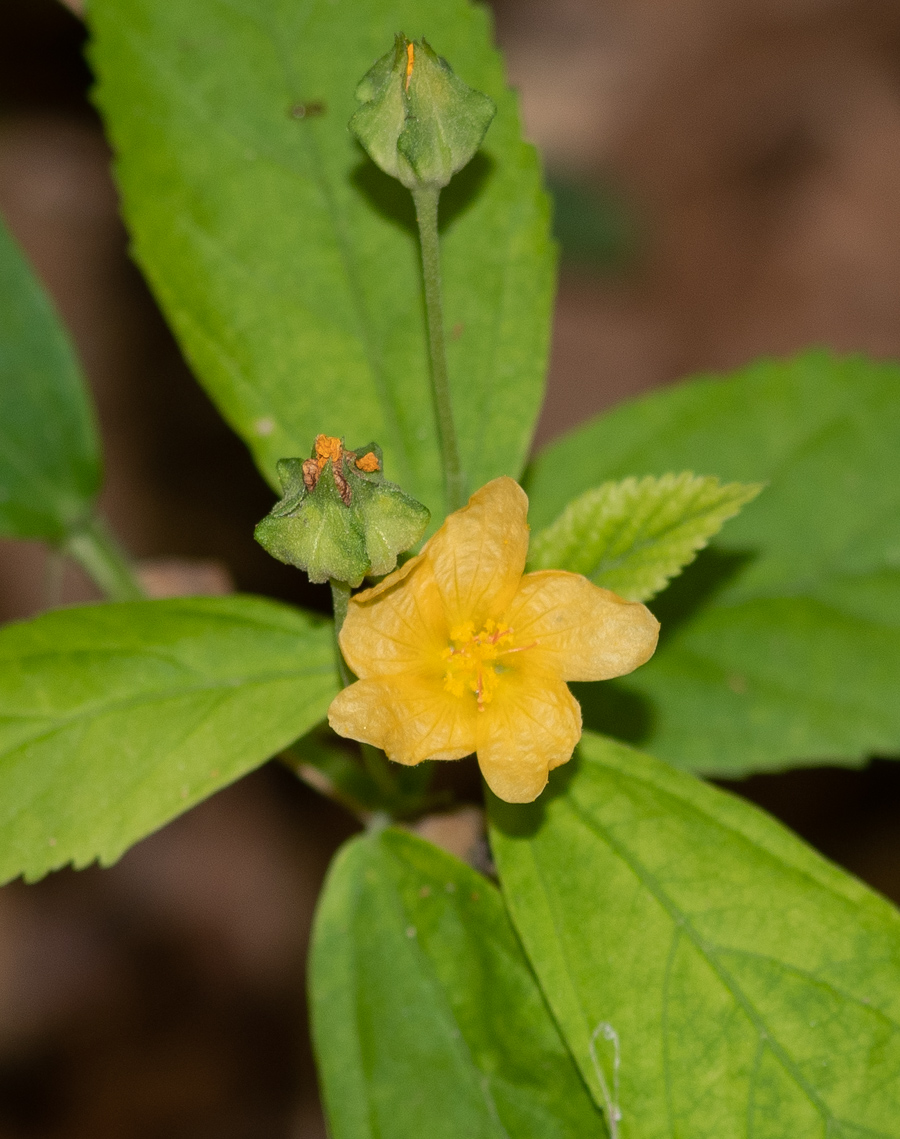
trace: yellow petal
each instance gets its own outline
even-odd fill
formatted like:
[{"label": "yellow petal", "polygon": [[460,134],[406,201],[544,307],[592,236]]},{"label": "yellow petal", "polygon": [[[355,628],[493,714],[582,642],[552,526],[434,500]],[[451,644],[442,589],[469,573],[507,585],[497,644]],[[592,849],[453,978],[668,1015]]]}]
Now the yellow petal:
[{"label": "yellow petal", "polygon": [[426,759],[450,760],[462,758],[475,750],[477,713],[473,705],[447,694],[438,683],[427,683],[413,677],[396,676],[389,679],[361,680],[341,691],[331,704],[328,716],[331,727],[339,734],[382,748],[391,760],[412,766]]},{"label": "yellow petal", "polygon": [[515,481],[505,476],[491,481],[471,497],[466,507],[450,515],[422,552],[433,563],[436,580],[446,606],[449,626],[453,628],[471,621],[477,629],[503,612],[513,598],[524,568],[528,544],[527,497]]},{"label": "yellow petal", "polygon": [[478,717],[477,753],[480,768],[487,784],[496,795],[508,802],[519,803],[531,802],[540,794],[547,782],[549,770],[568,761],[581,735],[582,724],[580,707],[563,682],[548,677],[509,672],[505,674],[490,705]]},{"label": "yellow petal", "polygon": [[446,666],[441,654],[450,641],[441,598],[430,562],[418,556],[375,588],[351,597],[339,640],[345,659],[355,674],[361,678],[398,674],[412,671],[431,672],[438,684]]},{"label": "yellow petal", "polygon": [[528,574],[522,579],[520,588],[505,616],[505,621],[513,631],[517,645],[537,644],[521,654],[520,667],[541,670],[567,681],[586,681],[603,680],[629,673],[647,661],[654,652],[658,639],[659,623],[643,604],[626,601],[609,591],[594,585],[581,575],[551,570]]}]

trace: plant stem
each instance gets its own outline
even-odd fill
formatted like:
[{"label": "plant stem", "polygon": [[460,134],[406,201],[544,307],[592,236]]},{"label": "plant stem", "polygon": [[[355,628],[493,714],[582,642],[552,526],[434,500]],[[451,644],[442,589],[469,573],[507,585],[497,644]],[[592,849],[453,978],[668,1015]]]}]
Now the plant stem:
[{"label": "plant stem", "polygon": [[44,587],[43,608],[48,609],[57,608],[61,603],[63,582],[65,571],[65,557],[62,551],[57,548],[51,547],[47,552],[44,575]]},{"label": "plant stem", "polygon": [[147,596],[125,554],[103,521],[95,516],[90,519],[85,526],[69,536],[64,547],[64,552],[77,562],[110,601],[140,600]]},{"label": "plant stem", "polygon": [[447,367],[443,322],[438,224],[439,188],[426,186],[412,189],[420,238],[430,357],[433,398],[443,466],[445,490],[448,510],[453,511],[465,505],[466,496],[465,480],[461,465],[454,423]]}]

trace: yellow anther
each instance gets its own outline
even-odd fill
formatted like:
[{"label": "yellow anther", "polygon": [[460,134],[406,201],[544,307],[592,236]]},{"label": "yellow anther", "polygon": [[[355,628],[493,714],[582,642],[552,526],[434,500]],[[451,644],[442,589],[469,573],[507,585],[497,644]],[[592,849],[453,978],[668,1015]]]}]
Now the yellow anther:
[{"label": "yellow anther", "polygon": [[[471,640],[475,636],[474,622],[468,621],[450,630],[450,638],[457,646],[461,646],[462,644]],[[453,651],[452,649],[447,651]]]},{"label": "yellow anther", "polygon": [[366,473],[372,473],[380,469],[379,461],[376,455],[372,451],[368,453],[356,460],[355,466]]},{"label": "yellow anther", "polygon": [[491,701],[498,685],[503,668],[499,658],[510,652],[515,652],[513,630],[489,619],[476,635],[474,623],[469,621],[451,629],[450,636],[452,643],[442,654],[447,663],[444,679],[444,689],[453,695],[462,697],[468,690],[474,693],[480,712]]},{"label": "yellow anther", "polygon": [[330,437],[320,433],[316,438],[315,443],[315,450],[320,470],[330,458],[335,465],[339,462],[342,454],[342,448],[341,439],[337,437]]},{"label": "yellow anther", "polygon": [[407,46],[407,62],[405,84],[405,90],[408,90],[414,66],[414,44],[410,42]]}]

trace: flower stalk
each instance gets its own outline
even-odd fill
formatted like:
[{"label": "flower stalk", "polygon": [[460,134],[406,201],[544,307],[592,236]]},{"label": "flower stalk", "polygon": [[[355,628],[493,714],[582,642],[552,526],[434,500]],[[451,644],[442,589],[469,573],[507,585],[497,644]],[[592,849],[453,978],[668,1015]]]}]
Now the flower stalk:
[{"label": "flower stalk", "polygon": [[350,120],[349,127],[378,167],[407,187],[413,194],[421,247],[432,390],[448,511],[453,512],[465,506],[467,493],[454,424],[444,338],[438,227],[438,206],[440,191],[475,155],[497,110],[490,97],[467,86],[425,40],[412,41],[399,33],[391,50],[378,60],[359,83],[356,93],[361,105]]},{"label": "flower stalk", "polygon": [[126,556],[104,523],[98,517],[90,519],[84,527],[71,534],[65,543],[64,552],[77,562],[110,601],[129,601],[145,599],[146,594]]},{"label": "flower stalk", "polygon": [[454,422],[446,357],[443,317],[438,222],[439,187],[427,185],[412,190],[420,239],[429,349],[432,390],[443,470],[445,493],[448,511],[453,512],[465,504],[467,496]]}]

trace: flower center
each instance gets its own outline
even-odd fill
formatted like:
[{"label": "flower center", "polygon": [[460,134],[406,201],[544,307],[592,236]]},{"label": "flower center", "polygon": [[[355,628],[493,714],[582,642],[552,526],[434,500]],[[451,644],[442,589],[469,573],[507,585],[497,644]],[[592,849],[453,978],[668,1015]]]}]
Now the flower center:
[{"label": "flower center", "polygon": [[503,671],[502,657],[506,654],[523,650],[514,646],[514,631],[490,619],[476,635],[474,623],[469,621],[450,630],[451,645],[441,654],[447,663],[443,681],[445,690],[456,696],[462,696],[468,691],[475,693],[479,711],[484,711],[485,706],[492,700],[500,679],[498,673]]}]

